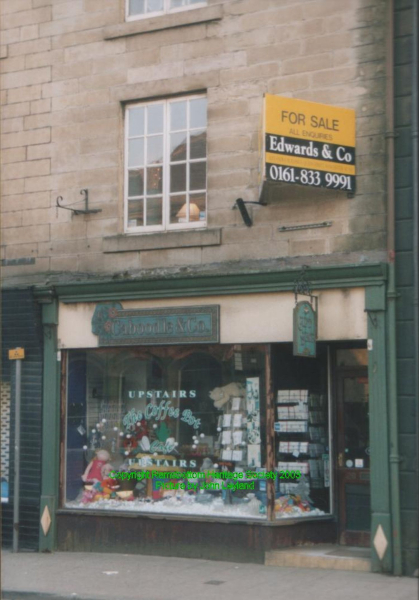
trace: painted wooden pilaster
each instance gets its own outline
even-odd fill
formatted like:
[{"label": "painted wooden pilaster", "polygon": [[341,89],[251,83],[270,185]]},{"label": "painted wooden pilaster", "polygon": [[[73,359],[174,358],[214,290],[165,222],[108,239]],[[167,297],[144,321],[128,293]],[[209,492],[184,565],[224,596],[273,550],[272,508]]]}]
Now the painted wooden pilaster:
[{"label": "painted wooden pilaster", "polygon": [[46,534],[42,525],[40,523],[39,540],[39,551],[54,551],[56,543],[56,512],[58,500],[59,480],[59,439],[60,425],[59,368],[60,364],[57,359],[57,335],[58,313],[58,303],[55,299],[42,306],[44,341],[43,391],[42,443],[42,477],[40,515],[40,520],[44,519],[44,528],[50,518],[50,524]]},{"label": "painted wooden pilaster", "polygon": [[[371,549],[372,571],[377,572],[391,572],[393,560],[390,489],[389,439],[388,404],[386,360],[386,310],[385,285],[366,287],[366,310],[368,314],[368,327],[369,349],[368,355],[369,387],[369,404],[371,479]],[[376,550],[376,543],[380,538],[382,542]],[[385,550],[381,557],[379,553],[386,544]]]}]

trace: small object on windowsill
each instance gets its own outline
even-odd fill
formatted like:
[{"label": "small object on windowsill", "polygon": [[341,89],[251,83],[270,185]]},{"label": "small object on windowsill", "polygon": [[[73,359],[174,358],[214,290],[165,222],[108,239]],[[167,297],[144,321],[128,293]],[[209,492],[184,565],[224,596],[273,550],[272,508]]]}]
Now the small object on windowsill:
[{"label": "small object on windowsill", "polygon": [[[201,212],[198,206],[194,203],[189,203],[189,222],[201,220],[200,219]],[[185,202],[176,215],[179,223],[188,223],[187,214],[187,205]]]}]

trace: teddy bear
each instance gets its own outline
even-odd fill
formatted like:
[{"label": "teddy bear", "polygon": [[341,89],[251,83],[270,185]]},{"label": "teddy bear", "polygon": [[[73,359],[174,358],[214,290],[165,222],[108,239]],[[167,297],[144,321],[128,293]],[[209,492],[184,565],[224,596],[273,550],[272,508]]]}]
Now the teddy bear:
[{"label": "teddy bear", "polygon": [[213,400],[215,408],[221,409],[232,397],[238,397],[245,398],[245,387],[238,383],[233,382],[222,387],[218,387],[209,392],[209,395],[212,401]]},{"label": "teddy bear", "polygon": [[96,457],[90,461],[85,470],[81,478],[86,483],[94,483],[102,481],[110,471],[112,467],[109,462],[111,457],[108,451],[104,449],[100,449],[96,451]]}]

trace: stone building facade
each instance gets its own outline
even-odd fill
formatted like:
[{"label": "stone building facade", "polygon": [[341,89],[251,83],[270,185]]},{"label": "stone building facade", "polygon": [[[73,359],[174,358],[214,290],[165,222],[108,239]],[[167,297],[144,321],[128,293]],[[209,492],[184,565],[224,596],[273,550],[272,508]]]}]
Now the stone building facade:
[{"label": "stone building facade", "polygon": [[[98,302],[118,302],[132,311],[217,303],[221,308],[221,344],[270,344],[273,355],[292,340],[291,330],[294,284],[305,264],[313,291],[319,298],[319,334],[330,375],[330,428],[336,417],[331,388],[338,390],[338,352],[362,351],[369,358],[342,366],[368,367],[370,383],[371,492],[363,499],[355,493],[350,501],[356,514],[371,503],[371,521],[354,543],[370,544],[374,571],[412,572],[413,549],[403,567],[394,529],[401,520],[396,473],[391,471],[388,457],[395,438],[380,435],[391,416],[391,384],[383,373],[394,372],[384,350],[391,343],[387,296],[389,263],[387,198],[388,172],[389,73],[388,69],[389,3],[381,0],[205,0],[199,2],[180,0],[1,0],[2,141],[2,283],[7,290],[29,288],[43,309],[44,361],[43,469],[40,517],[47,511],[53,525],[38,534],[40,549],[93,549],[81,533],[69,536],[77,512],[67,506],[64,488],[65,440],[72,437],[60,422],[60,403],[88,431],[90,421],[84,412],[90,401],[70,404],[71,389],[59,396],[76,354],[101,344],[86,333]],[[264,94],[273,95],[353,109],[356,115],[356,190],[353,194],[329,189],[280,184],[268,188],[262,195],[261,146]],[[336,474],[334,497],[325,513],[336,515],[321,529],[320,521],[307,522],[307,533],[300,522],[296,538],[283,527],[253,527],[249,553],[239,550],[247,530],[243,524],[232,552],[241,560],[262,560],[263,553],[303,541],[356,540],[337,524],[340,505],[338,487],[351,484]],[[88,532],[107,531],[109,520],[84,513],[76,519]],[[131,540],[138,552],[169,552],[153,546],[150,519],[138,520],[145,540],[143,548]],[[203,556],[213,556],[217,549],[205,550],[206,521],[196,525],[195,545]],[[188,150],[175,141],[175,106],[188,117],[181,130]],[[272,399],[283,386],[298,387],[296,381],[283,382],[279,374],[272,391],[266,381],[266,394]],[[327,446],[333,470],[339,471],[338,449],[329,437]],[[268,490],[267,517],[274,521],[277,498],[274,490]],[[236,199],[257,203],[246,205],[253,226],[245,226]],[[274,326],[268,319],[281,304],[289,316]],[[170,553],[188,554],[176,546],[174,531],[167,526]],[[128,535],[121,515],[116,516],[119,537]],[[74,367],[75,390],[85,370]],[[88,214],[73,212],[87,208],[81,190],[88,190]],[[176,152],[185,157],[182,166],[174,165]],[[269,430],[271,404],[262,420]],[[279,363],[270,363],[273,374],[281,371]],[[162,113],[152,122],[153,106]],[[299,387],[309,387],[310,373]]]}]

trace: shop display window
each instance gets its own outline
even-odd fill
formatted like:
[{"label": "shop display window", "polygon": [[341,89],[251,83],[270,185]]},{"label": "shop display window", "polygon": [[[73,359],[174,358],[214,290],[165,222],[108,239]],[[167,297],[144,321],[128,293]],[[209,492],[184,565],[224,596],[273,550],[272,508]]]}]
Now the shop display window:
[{"label": "shop display window", "polygon": [[67,352],[65,366],[67,383],[65,440],[66,450],[63,487],[64,505],[69,508],[224,517],[254,519],[266,519],[267,509],[266,480],[258,476],[266,470],[266,374],[267,345],[206,345],[142,348],[102,349]]},{"label": "shop display window", "polygon": [[[275,399],[275,443],[276,467],[281,475],[277,480],[275,504],[275,519],[321,516],[330,513],[330,488],[331,484],[328,386],[328,359],[327,348],[318,345],[316,358],[303,358],[292,356],[290,344],[277,344],[272,346]],[[297,481],[294,475],[295,471],[301,473]]]}]

